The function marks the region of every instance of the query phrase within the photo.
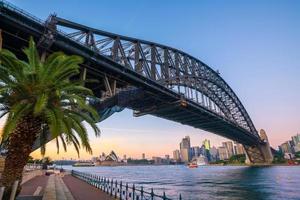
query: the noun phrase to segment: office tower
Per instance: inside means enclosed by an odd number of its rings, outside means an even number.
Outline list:
[[[180,148],[181,160],[184,162],[189,162],[191,158],[190,147],[191,147],[190,144],[190,138],[189,136],[185,136],[187,137],[183,138],[180,144]]]
[[[204,145],[206,150],[210,150],[211,146],[210,145],[210,140],[206,139],[203,141],[203,145]]]
[[[223,148],[224,147],[227,149],[229,158],[234,155],[233,141],[232,143],[232,141],[229,141],[221,143],[223,144]]]
[[[145,159],[145,153],[142,153],[142,159]]]
[[[222,160],[228,160],[229,158],[229,156],[227,148],[223,146],[224,147],[219,147],[218,150],[219,159]]]
[[[173,153],[173,159],[178,162],[179,160],[180,162],[180,151],[178,150],[174,150]]]

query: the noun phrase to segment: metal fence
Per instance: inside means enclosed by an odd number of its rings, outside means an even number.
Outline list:
[[[115,198],[122,200],[172,200],[166,196],[165,192],[163,192],[163,195],[158,195],[154,193],[153,188],[149,191],[144,189],[143,186],[138,187],[133,184],[131,186],[127,183],[124,183],[121,181],[118,182],[117,180],[109,179],[105,177],[101,177],[93,174],[75,171],[76,170],[72,170],[71,173],[74,177],[78,178],[99,189],[105,192]],[[182,200],[181,193],[179,196],[179,200]]]

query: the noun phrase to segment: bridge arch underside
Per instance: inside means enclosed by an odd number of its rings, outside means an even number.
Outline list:
[[[82,56],[86,62],[82,65],[82,76],[73,78],[99,79],[99,83],[92,83],[85,85],[93,90],[99,101],[93,102],[99,112],[118,106],[120,111],[126,107],[132,109],[136,116],[148,114],[174,121],[217,134],[241,143],[246,147],[256,148],[262,142],[249,116],[240,101],[231,89],[219,75],[219,74],[200,61],[181,51],[158,44],[96,30],[64,20],[55,18],[61,24],[70,26],[70,22],[73,29],[80,28],[79,36],[88,42],[84,44],[71,38],[70,34],[64,34],[48,27],[47,23],[43,23],[16,11],[6,7],[0,7],[0,27],[3,37],[3,47],[11,50],[22,58],[21,49],[27,45],[28,38],[32,35],[38,43],[41,52],[48,53],[55,51],[62,51],[68,54],[76,54]],[[95,44],[114,44],[106,48],[103,55]],[[95,33],[106,36],[96,43],[91,39]],[[126,49],[124,42],[126,40]]]

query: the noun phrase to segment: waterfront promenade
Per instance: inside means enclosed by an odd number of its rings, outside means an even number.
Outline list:
[[[28,181],[22,185],[22,189],[19,195],[20,197],[29,196],[42,196],[41,199],[44,200],[82,200],[87,199],[92,200],[101,199],[106,200],[110,200],[115,199],[109,195],[90,185],[85,182],[78,179],[70,175],[61,173],[62,174],[53,174],[49,176],[43,175],[35,177]]]

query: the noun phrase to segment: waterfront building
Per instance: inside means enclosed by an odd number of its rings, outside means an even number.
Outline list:
[[[185,136],[187,137],[183,138],[180,144],[180,152],[182,161],[187,162],[189,162],[191,159],[191,154],[190,149],[191,147],[190,142],[190,138],[189,136]]]
[[[170,156],[169,155],[165,155],[165,162],[166,164],[170,164]]]
[[[292,135],[292,140],[295,146],[300,143],[300,134],[298,133],[297,135],[293,136]]]
[[[206,139],[203,141],[203,145],[204,145],[206,150],[210,150],[211,146],[210,145],[210,140]]]
[[[152,159],[154,162],[154,164],[159,165],[159,164],[163,164],[163,159],[160,157],[152,157]]]
[[[219,147],[218,150],[219,159],[222,160],[228,160],[229,158],[229,156],[228,151],[226,147],[222,146],[223,147]]]
[[[213,162],[218,160],[218,152],[217,148],[213,146],[212,149],[211,147],[209,151],[210,155],[210,161],[214,161]]]
[[[181,161],[186,162],[186,163],[190,161],[190,149],[184,148],[183,147],[180,151],[181,157]]]
[[[193,157],[197,157],[200,156],[200,147],[196,146],[195,147],[191,147],[191,155],[192,159]]]
[[[127,160],[127,156],[125,155],[123,155],[123,160]]]
[[[292,148],[289,142],[288,141],[283,143],[282,143],[279,148],[280,150],[283,154],[288,153],[292,153]]]
[[[177,162],[179,162],[181,160],[180,155],[180,151],[178,150],[174,150],[173,153],[173,159]]]
[[[295,153],[300,152],[300,142],[294,146],[294,151]]]
[[[223,144],[223,148],[224,146],[227,150],[229,158],[234,155],[233,141],[232,143],[232,141],[229,141],[221,143]]]
[[[235,146],[234,147],[235,151],[234,154],[238,155],[245,154],[245,151],[243,145],[239,143],[235,142]]]

